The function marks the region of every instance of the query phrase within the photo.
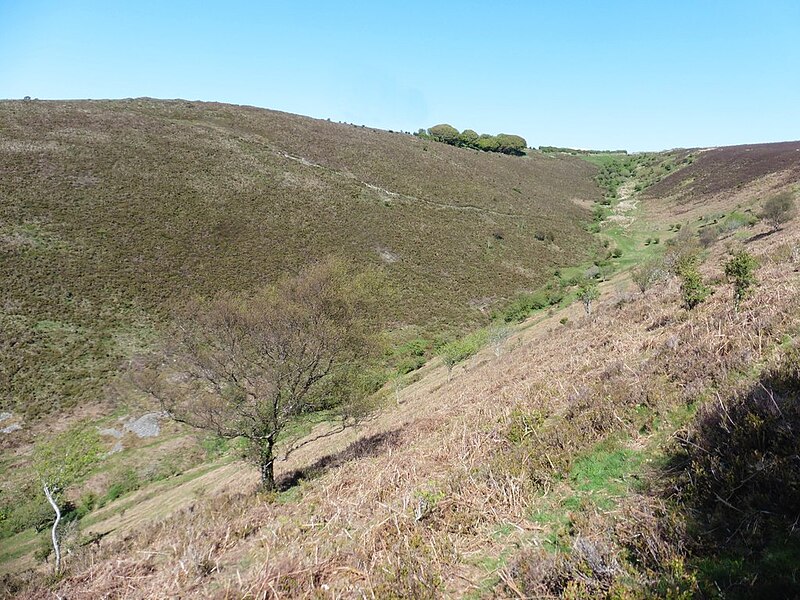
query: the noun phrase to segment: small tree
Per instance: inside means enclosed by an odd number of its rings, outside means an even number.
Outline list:
[[[765,202],[761,216],[771,227],[773,231],[778,231],[783,224],[793,219],[796,215],[796,208],[792,195],[788,190],[771,197]]]
[[[134,372],[134,383],[161,402],[162,406],[175,420],[229,439],[241,437],[248,441],[253,461],[259,466],[262,485],[266,491],[275,489],[274,471],[275,447],[279,436],[288,424],[299,415],[320,408],[342,408],[342,427],[352,414],[348,402],[356,392],[355,365],[369,347],[367,322],[364,317],[377,290],[369,288],[376,282],[354,275],[338,262],[330,261],[307,268],[297,276],[248,297],[225,294],[211,301],[192,300],[177,314],[175,326],[154,366]]]
[[[666,275],[666,269],[662,260],[656,259],[651,259],[639,265],[632,271],[631,278],[633,282],[643,295],[647,290],[658,282],[664,279]]]
[[[55,517],[51,532],[51,540],[55,556],[54,571],[59,574],[61,566],[61,552],[58,528],[62,518],[63,494],[66,489],[87,472],[100,456],[100,441],[95,431],[85,426],[79,425],[57,436],[37,443],[34,448],[34,470],[42,487],[45,497],[55,513]]]
[[[710,295],[711,291],[703,282],[702,278],[697,269],[698,258],[696,254],[689,254],[682,257],[675,267],[675,271],[681,281],[681,292],[685,308],[691,310],[704,301]]]
[[[734,285],[734,305],[737,312],[742,300],[748,296],[756,281],[754,273],[758,266],[757,260],[750,254],[746,250],[742,249],[734,254],[732,258],[725,264],[724,271],[727,278]]]
[[[599,297],[599,290],[596,282],[592,280],[585,280],[579,287],[577,296],[582,302],[587,315],[590,315],[593,301]]]

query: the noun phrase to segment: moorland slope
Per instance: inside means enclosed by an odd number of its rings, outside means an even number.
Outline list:
[[[207,103],[140,99],[123,101],[0,102],[0,273],[3,368],[0,372],[0,408],[34,412],[96,399],[121,360],[144,345],[174,298],[187,294],[211,295],[221,291],[246,291],[329,255],[337,255],[361,267],[380,266],[394,290],[385,315],[395,329],[411,324],[439,331],[485,320],[485,311],[519,291],[537,287],[558,267],[590,258],[598,246],[583,227],[592,218],[587,208],[599,195],[593,166],[573,157],[513,157],[457,148],[407,135],[324,121],[262,109]]]

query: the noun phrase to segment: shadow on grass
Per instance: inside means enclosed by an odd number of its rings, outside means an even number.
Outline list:
[[[289,472],[281,477],[277,483],[279,491],[285,491],[296,485],[301,481],[314,479],[323,475],[326,471],[340,466],[347,462],[358,459],[377,456],[399,445],[401,436],[401,429],[396,429],[372,435],[357,440],[340,452],[324,456],[309,466]]]
[[[679,436],[677,448],[666,468],[674,500],[687,521],[687,547],[690,551],[690,563],[704,597],[739,598],[800,598],[800,349],[792,348],[780,365],[764,375],[750,390],[732,397],[709,402],[698,414],[694,424]]]
[[[763,239],[772,235],[780,230],[772,230],[771,230],[754,235],[747,239],[745,243],[751,243]]]

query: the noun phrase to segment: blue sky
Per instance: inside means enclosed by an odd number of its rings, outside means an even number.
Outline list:
[[[642,150],[800,139],[800,0],[750,2],[711,0],[658,2],[570,1],[457,1],[351,2],[190,1],[0,0],[0,98],[119,98],[145,96],[220,101],[252,105],[390,129],[410,131],[442,122],[487,133],[518,133],[531,144]]]

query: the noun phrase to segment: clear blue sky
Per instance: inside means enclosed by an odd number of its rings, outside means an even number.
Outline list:
[[[317,2],[134,0],[0,0],[0,98],[117,98],[142,96],[212,100],[253,105],[395,130],[414,130],[441,122],[488,133],[519,133],[531,144],[640,150],[800,139],[800,0],[770,1],[705,0],[661,2],[567,1],[381,1]]]

